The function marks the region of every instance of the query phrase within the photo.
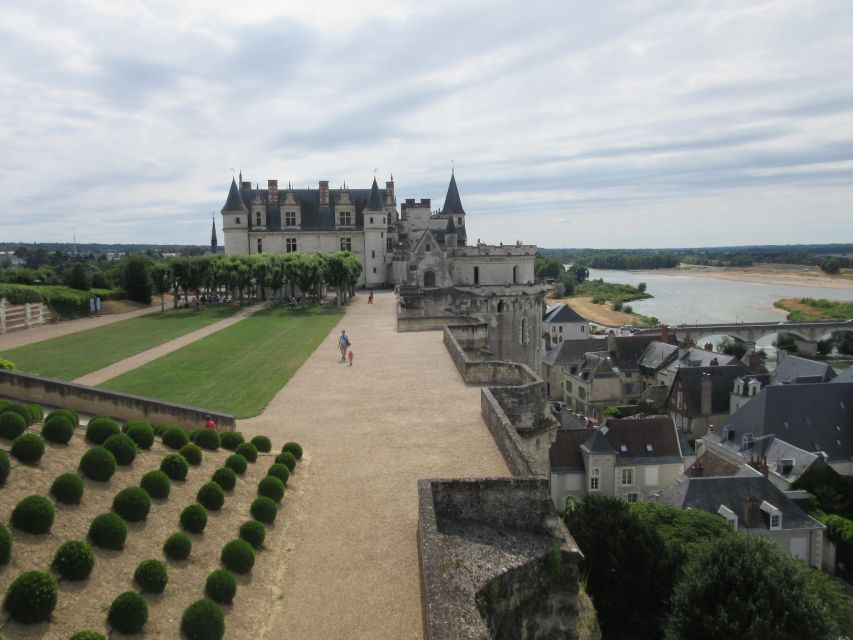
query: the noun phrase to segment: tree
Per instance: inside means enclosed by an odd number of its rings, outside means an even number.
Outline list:
[[[66,276],[65,284],[72,288],[86,291],[90,289],[90,281],[84,265],[78,262],[73,265]]]
[[[349,276],[348,268],[342,253],[335,253],[330,256],[326,264],[325,273],[325,279],[328,284],[335,287],[337,292],[336,299],[337,306],[340,308],[345,294],[344,287],[347,285]]]
[[[836,274],[840,272],[841,263],[838,259],[834,257],[830,257],[825,260],[821,263],[820,267],[825,273],[830,274]]]
[[[123,287],[129,299],[142,303],[147,305],[151,303],[152,289],[152,284],[148,274],[147,260],[142,254],[134,254],[127,259],[124,269]]]
[[[588,279],[589,275],[589,271],[587,267],[581,264],[574,264],[568,268],[568,271],[572,273],[576,282],[580,284],[584,282]]]
[[[637,287],[640,292],[646,292],[647,288],[647,284],[644,282],[640,282]]]
[[[170,290],[172,286],[172,273],[169,265],[161,262],[153,263],[149,271],[153,287],[153,291],[161,296],[161,312],[165,310],[164,301],[164,294]]]
[[[733,339],[729,337],[726,337],[716,345],[719,352],[727,355],[731,355],[739,359],[743,357],[746,353],[746,347],[744,343]]]
[[[563,266],[557,258],[550,256],[546,256],[537,252],[535,256],[534,267],[534,276],[538,279],[552,279],[556,280],[564,270]]]

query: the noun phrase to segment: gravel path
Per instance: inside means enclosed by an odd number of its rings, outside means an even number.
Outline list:
[[[238,428],[247,435],[268,434],[276,443],[293,440],[303,444],[309,463],[304,466],[300,494],[285,497],[292,546],[284,559],[283,581],[271,586],[280,600],[265,630],[258,630],[257,637],[332,638],[422,638],[422,625],[417,544],[417,479],[430,477],[509,476],[509,472],[480,415],[480,389],[465,386],[444,347],[441,332],[396,333],[395,296],[391,293],[378,293],[370,306],[362,294],[349,307],[342,321],[258,418],[239,421]],[[353,339],[354,366],[341,363],[336,339],[343,327]]]

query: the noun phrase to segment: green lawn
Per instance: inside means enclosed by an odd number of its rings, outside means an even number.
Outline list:
[[[175,310],[147,315],[45,341],[0,352],[0,356],[14,362],[19,370],[43,376],[65,380],[73,380],[92,372],[228,317],[238,308],[217,307],[198,311],[188,310]]]
[[[247,319],[134,370],[106,382],[101,387],[230,413],[241,419],[258,415],[279,390],[283,387],[340,319],[342,312],[334,308],[328,309],[311,308],[295,313],[286,307],[278,307],[257,313]]]

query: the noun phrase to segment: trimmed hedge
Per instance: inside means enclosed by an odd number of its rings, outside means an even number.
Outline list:
[[[226,568],[238,574],[245,574],[251,571],[255,561],[255,555],[252,546],[244,540],[236,539],[227,543],[223,548],[221,554],[221,560]]]
[[[11,461],[8,455],[5,450],[0,449],[0,485],[3,485],[8,477],[11,467]]]
[[[121,517],[130,522],[138,522],[146,519],[151,507],[151,500],[149,494],[143,489],[139,487],[127,487],[119,492],[114,498],[112,507]]]
[[[44,438],[49,441],[58,444],[67,444],[73,435],[75,428],[70,419],[65,415],[61,414],[52,417],[45,421],[41,433]]]
[[[263,435],[259,435],[254,437],[250,441],[250,443],[255,446],[258,452],[269,453],[272,449],[272,444],[270,438]]]
[[[40,404],[25,404],[27,409],[28,409],[32,419],[32,422],[41,422],[44,418],[44,411]]]
[[[29,571],[22,574],[12,582],[6,594],[4,607],[16,621],[26,624],[38,623],[49,620],[50,616],[56,605],[58,597],[58,586],[56,581],[49,573],[42,571]]]
[[[163,592],[168,582],[168,573],[166,565],[161,560],[152,559],[141,561],[135,570],[134,575],[134,581],[139,585],[143,592],[158,594]]]
[[[189,443],[180,448],[179,453],[184,456],[188,463],[193,466],[199,466],[202,462],[203,455],[201,449],[197,444]]]
[[[161,462],[160,468],[171,480],[185,480],[189,469],[187,461],[183,456],[177,453],[170,453],[165,456]]]
[[[275,461],[277,463],[286,465],[290,472],[293,472],[296,466],[297,461],[294,455],[290,451],[286,451],[276,456]]]
[[[103,416],[97,416],[90,419],[86,428],[86,439],[91,442],[97,445],[102,445],[110,436],[121,433],[119,427],[116,421],[111,418]]]
[[[74,473],[65,473],[57,477],[52,484],[50,490],[50,494],[60,502],[66,504],[79,504],[84,492],[84,483],[81,477]]]
[[[180,523],[183,529],[192,533],[199,534],[203,532],[206,526],[208,518],[206,508],[197,502],[184,508],[180,515]]]
[[[221,640],[225,632],[225,626],[224,617],[219,607],[212,600],[205,598],[196,601],[187,607],[182,616],[180,628],[183,635],[187,640]]]
[[[222,507],[224,503],[225,497],[224,491],[220,485],[214,482],[209,482],[201,486],[197,494],[197,501],[207,509],[213,511],[219,511]]]
[[[143,475],[140,482],[140,486],[148,493],[151,498],[161,499],[165,499],[169,497],[171,486],[169,476],[161,470],[152,470]]]
[[[0,566],[8,564],[11,556],[11,551],[13,543],[13,539],[11,533],[6,525],[0,522]]]
[[[280,503],[285,493],[285,485],[280,479],[274,476],[268,475],[259,482],[257,491],[258,495],[268,497]]]
[[[107,481],[114,475],[116,468],[116,463],[115,458],[110,451],[102,447],[92,447],[83,454],[80,464],[80,468],[84,475],[89,478],[96,481]]]
[[[166,556],[174,560],[184,560],[190,555],[192,547],[192,542],[186,534],[178,532],[171,535],[164,544],[163,550]]]
[[[17,412],[9,411],[0,414],[0,437],[10,440],[14,440],[24,432],[27,426],[27,421]]]
[[[68,640],[106,640],[105,636],[96,631],[92,630],[85,630],[74,633]]]
[[[125,634],[134,634],[140,632],[148,619],[148,605],[144,597],[133,591],[128,591],[119,595],[113,602],[110,607],[107,619],[113,628]]]
[[[250,520],[243,523],[239,529],[239,537],[247,542],[255,549],[259,549],[263,544],[265,539],[266,529],[262,523],[256,520]]]
[[[236,484],[236,474],[233,469],[226,467],[222,467],[213,472],[212,481],[218,484],[223,490],[228,491],[233,490]]]
[[[258,454],[258,450],[254,445],[250,443],[244,442],[237,446],[235,453],[244,457],[247,461],[252,463],[256,462]]]
[[[103,443],[103,447],[112,453],[116,460],[117,464],[124,466],[131,465],[137,454],[137,445],[127,434],[119,433],[111,436]]]
[[[124,424],[124,428],[126,435],[132,439],[139,448],[147,450],[150,449],[154,441],[154,431],[149,423],[142,421],[130,421]]]
[[[225,431],[220,434],[221,447],[233,451],[241,444],[244,442],[244,437],[240,432],[234,431]]]
[[[244,474],[247,468],[248,462],[242,455],[236,454],[231,454],[225,461],[225,467],[229,468],[239,475]]]
[[[163,444],[174,450],[179,450],[190,441],[186,432],[182,429],[178,427],[173,426],[163,430],[161,436]]]
[[[44,453],[45,446],[44,441],[40,435],[33,433],[24,433],[16,438],[13,443],[11,449],[11,454],[23,463],[32,464],[38,463]]]
[[[221,444],[221,439],[217,431],[205,428],[198,431],[193,440],[198,446],[208,450],[216,450],[220,448]]]
[[[80,581],[88,578],[95,564],[95,555],[91,546],[83,540],[71,540],[64,543],[57,549],[52,562],[51,567],[59,573],[63,579],[74,581]]]
[[[290,472],[287,466],[283,464],[279,463],[275,463],[267,470],[267,475],[276,477],[280,480],[286,485],[289,478]]]
[[[64,408],[60,408],[54,410],[47,414],[46,421],[47,421],[56,416],[60,415],[66,417],[71,422],[73,427],[76,428],[80,424],[79,416],[75,410]]]
[[[250,512],[255,519],[266,524],[270,524],[274,522],[277,516],[277,506],[274,500],[268,497],[260,496],[251,503]]]
[[[33,534],[41,534],[48,533],[52,526],[55,514],[53,504],[45,497],[38,495],[31,495],[19,501],[12,512],[11,517],[11,524],[21,530]]]
[[[127,527],[123,519],[114,513],[111,512],[98,515],[92,521],[88,533],[89,537],[96,546],[106,549],[118,550],[122,550],[127,536]]]
[[[17,403],[11,403],[0,409],[0,415],[5,415],[9,413],[13,413],[18,415],[25,421],[25,428],[33,423],[33,416],[29,409],[25,405]]]
[[[210,573],[206,579],[205,590],[205,594],[215,602],[222,604],[231,604],[236,593],[237,589],[237,582],[233,575],[227,571],[219,569]]]

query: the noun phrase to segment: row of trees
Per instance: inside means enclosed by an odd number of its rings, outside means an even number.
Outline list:
[[[537,252],[534,263],[534,274],[537,279],[554,281],[553,294],[555,298],[560,298],[573,295],[578,284],[585,282],[589,276],[589,269],[583,265],[574,264],[566,268],[560,260],[556,257]]]

